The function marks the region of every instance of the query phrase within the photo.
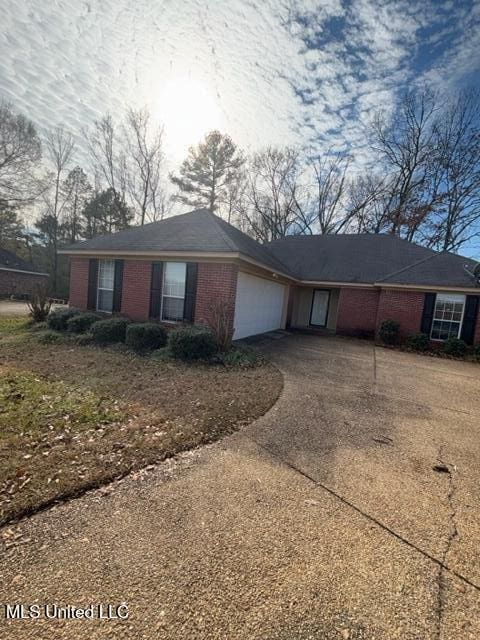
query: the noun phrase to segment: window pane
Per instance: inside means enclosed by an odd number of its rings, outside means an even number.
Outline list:
[[[163,294],[166,296],[177,296],[183,298],[185,294],[186,270],[186,263],[168,262],[165,265],[164,285]]]
[[[163,296],[162,318],[163,320],[172,321],[178,321],[183,320],[184,310],[184,298],[174,298]]]
[[[104,311],[111,312],[113,308],[113,290],[98,289],[98,303],[97,307],[99,311]]]
[[[434,314],[434,320],[432,324],[431,338],[435,340],[445,340],[451,337],[458,337],[460,332],[462,318],[465,301],[465,295],[445,294],[438,294],[437,296]]]
[[[114,260],[103,260],[99,262],[99,268],[98,287],[104,289],[109,289],[113,290],[114,282]]]

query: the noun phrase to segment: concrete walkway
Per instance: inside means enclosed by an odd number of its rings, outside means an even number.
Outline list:
[[[295,639],[476,639],[480,637],[480,366],[375,349],[367,342],[309,336],[292,336],[259,344],[285,374],[285,389],[273,410],[245,430],[213,446],[202,449],[24,521],[2,535],[11,545],[1,557],[0,602],[83,604],[128,602],[130,614],[128,621],[68,620],[0,621],[0,636],[13,639],[142,638]]]

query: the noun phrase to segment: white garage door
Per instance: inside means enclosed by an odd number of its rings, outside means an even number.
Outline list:
[[[257,334],[281,328],[282,316],[285,292],[285,286],[276,282],[257,277],[240,272],[238,276],[234,325],[234,340]]]

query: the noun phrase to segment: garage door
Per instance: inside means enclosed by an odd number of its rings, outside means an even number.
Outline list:
[[[285,285],[275,282],[240,272],[238,276],[234,325],[234,340],[257,334],[281,328],[285,289]]]

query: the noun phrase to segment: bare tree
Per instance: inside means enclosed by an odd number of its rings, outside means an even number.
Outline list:
[[[478,91],[469,90],[462,93],[448,103],[446,108],[437,119],[434,128],[435,151],[432,160],[436,167],[438,199],[437,204],[426,228],[425,239],[428,245],[444,251],[456,251],[466,242],[480,235],[480,95]]]
[[[153,221],[164,218],[167,200],[162,177],[162,167],[164,156],[162,147],[163,129],[159,127],[154,128],[151,124],[149,112],[145,108],[140,110],[128,109],[124,129],[124,137],[126,145],[126,157],[127,173],[126,177],[127,189],[135,209],[139,212],[141,226],[146,220]]]
[[[330,149],[323,155],[311,155],[306,163],[313,177],[313,184],[309,190],[308,205],[299,208],[299,216],[302,220],[306,229],[310,232],[320,232],[321,234],[338,233],[344,230],[349,221],[352,214],[347,207],[346,199],[348,188],[347,172],[351,162],[351,157],[344,155],[334,154]]]
[[[399,108],[391,119],[387,118],[384,112],[376,113],[373,124],[373,138],[372,147],[378,154],[380,163],[385,172],[382,197],[384,210],[382,218],[382,227],[378,230],[404,236],[411,241],[437,200],[437,192],[432,187],[435,183],[431,160],[434,145],[433,126],[438,108],[436,95],[427,89],[419,93],[412,91],[405,94]]]
[[[125,202],[127,186],[127,172],[125,151],[117,133],[117,129],[111,116],[108,114],[96,122],[92,130],[83,132],[86,139],[90,156],[92,167],[92,171],[98,181],[109,188],[113,190],[118,200]]]
[[[61,183],[72,159],[75,147],[73,137],[61,125],[46,133],[45,142],[47,156],[51,169],[51,191],[45,194],[45,213],[35,224],[46,242],[51,268],[52,289],[56,293],[58,281],[58,247],[60,238],[61,218],[65,206],[70,194],[61,192]]]
[[[305,189],[300,183],[301,173],[300,155],[297,149],[268,147],[264,150],[253,155],[249,162],[248,183],[242,216],[247,222],[247,227],[252,235],[261,242],[267,242],[284,236],[292,232],[301,233],[308,230],[308,225],[304,222],[305,218],[302,212],[303,201],[305,196]]]
[[[14,206],[19,206],[31,203],[41,194],[44,185],[38,178],[36,173],[41,159],[41,142],[33,123],[23,116],[14,112],[12,105],[6,102],[0,102],[0,199]]]

